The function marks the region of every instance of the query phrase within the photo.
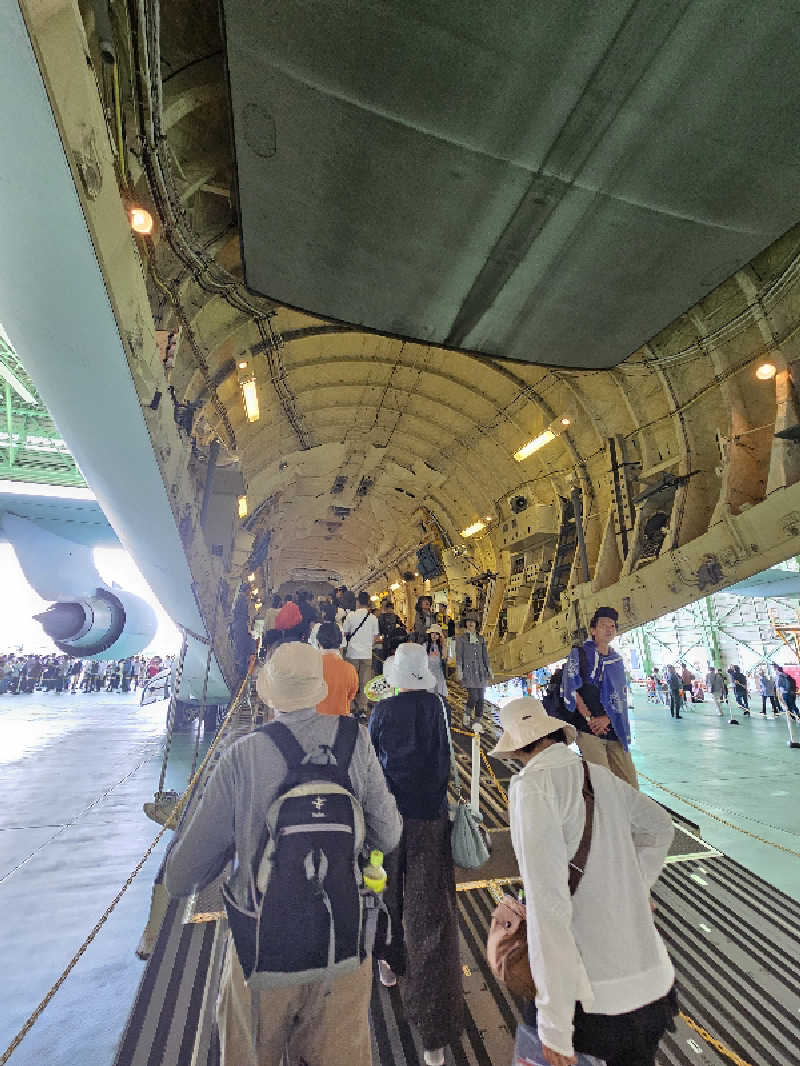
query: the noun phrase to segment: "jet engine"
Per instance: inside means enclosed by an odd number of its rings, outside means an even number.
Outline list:
[[[153,608],[139,597],[115,584],[108,586],[97,572],[90,546],[69,540],[31,520],[8,513],[2,516],[2,528],[11,543],[27,581],[42,598],[53,602],[46,610],[35,616],[47,634],[64,654],[79,658],[121,659],[141,652],[155,637],[157,621]]]
[[[153,608],[140,598],[118,587],[109,588],[99,587],[90,595],[56,602],[40,614],[34,616],[47,634],[64,654],[82,658],[97,656],[112,659],[119,659],[138,654],[152,641],[158,625]]]

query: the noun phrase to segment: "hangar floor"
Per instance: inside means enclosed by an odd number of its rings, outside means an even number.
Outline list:
[[[155,835],[140,806],[152,796],[160,766],[163,708],[138,708],[135,696],[0,696],[3,825],[0,829],[0,897],[6,918],[0,962],[0,1049],[5,1047],[121,886]],[[676,961],[685,1011],[753,1066],[795,1063],[800,1031],[796,942],[800,926],[800,865],[796,858],[726,827],[643,781],[648,791],[701,828],[683,822],[674,855],[658,885],[659,923]],[[12,1066],[45,1062],[53,1066],[75,1062],[96,1066],[118,1063],[160,1063],[165,1043],[173,1049],[162,1062],[189,1064],[196,1033],[204,1032],[204,973],[215,958],[214,924],[182,926],[183,907],[173,906],[152,959],[146,968],[133,955],[148,913],[151,885],[164,850],[160,845],[49,1008],[13,1055]],[[736,728],[716,716],[708,703],[687,710],[681,723],[637,694],[635,759],[642,773],[729,822],[797,851],[800,832],[794,793],[798,752],[786,748],[786,725],[755,714]],[[494,985],[486,971],[481,949],[496,879],[513,875],[498,793],[488,778],[482,801],[498,842],[491,865],[478,882],[464,878],[460,893],[465,990],[471,1019],[463,1044],[448,1063],[508,1064],[516,1004]],[[377,1063],[403,1066],[422,1060],[395,992],[378,987],[372,1004]],[[731,1062],[681,1024],[665,1042],[662,1064]],[[191,762],[191,738],[175,737],[166,787],[182,788]],[[213,1042],[206,1031],[205,1060],[213,1063]]]

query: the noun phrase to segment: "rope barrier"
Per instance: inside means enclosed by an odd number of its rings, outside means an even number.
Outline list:
[[[480,749],[481,760],[485,765],[493,781],[495,786],[506,805],[508,804],[508,795],[494,772],[488,757],[482,747]],[[451,732],[472,738],[478,738],[478,734],[455,727],[451,727]]]
[[[249,680],[250,672],[248,672],[230,705],[228,712],[220,727],[201,764],[189,782],[183,794],[174,807],[167,820],[119,891],[73,956],[64,970],[23,1025],[0,1057],[0,1066],[4,1066],[47,1007],[106,922],[167,831],[175,828],[188,803],[194,789],[227,727],[232,720],[241,696]]]
[[[800,852],[754,833],[735,824],[711,812],[668,788],[637,769],[638,776],[657,788],[690,807],[732,829],[760,842],[794,856],[800,859]]]

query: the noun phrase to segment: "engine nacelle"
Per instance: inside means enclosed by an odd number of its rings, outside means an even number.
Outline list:
[[[64,654],[77,658],[120,659],[139,654],[154,638],[158,622],[153,608],[138,596],[120,588],[97,587],[93,594],[58,601],[36,617],[47,634]]]

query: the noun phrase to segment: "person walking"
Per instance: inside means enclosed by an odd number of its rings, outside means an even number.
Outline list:
[[[511,837],[525,892],[529,961],[536,989],[536,1000],[525,1003],[524,1021],[538,1033],[545,1061],[552,1066],[571,1066],[578,1051],[603,1058],[608,1066],[653,1066],[661,1036],[673,1028],[677,1009],[674,969],[654,923],[649,893],[660,873],[674,835],[671,818],[663,808],[600,765],[583,763],[567,746],[575,737],[574,728],[548,715],[538,700],[522,697],[499,710],[503,734],[491,754],[494,758],[514,758],[524,765],[512,778],[509,790]],[[587,825],[587,795],[593,802],[588,858],[574,894],[570,894],[570,858],[576,855]]]
[[[412,639],[419,644],[426,644],[428,630],[435,620],[432,610],[432,597],[425,595],[419,597],[416,603]]]
[[[216,1007],[222,1066],[299,1066],[303,1063],[370,1066],[372,1060],[368,1015],[372,984],[372,963],[368,956],[355,971],[313,982],[260,988],[246,986],[242,965],[228,932]],[[238,907],[252,907],[249,884],[254,865],[261,853],[267,814],[281,791],[288,765],[274,737],[274,722],[237,740],[222,752],[190,820],[178,833],[166,858],[164,883],[170,896],[183,897],[203,888],[216,878],[234,855],[237,861],[228,888]],[[352,792],[363,812],[367,846],[390,852],[398,847],[402,829],[401,819],[366,731],[351,721],[317,713],[316,706],[327,694],[321,653],[304,643],[290,642],[277,648],[258,673],[256,688],[260,697],[275,710],[275,722],[289,732],[306,756],[306,764],[327,765],[341,728],[355,730],[354,746],[347,770]],[[297,912],[287,924],[287,939],[312,935],[305,913]],[[291,914],[291,901],[286,901],[286,911]]]
[[[720,716],[724,715],[721,704],[724,699],[727,704],[727,691],[724,677],[718,669],[712,666],[709,670],[706,677],[706,687],[710,694]],[[731,715],[729,720],[730,724],[739,724]]]
[[[384,664],[384,677],[399,693],[378,703],[369,722],[369,734],[403,819],[403,831],[399,848],[383,859],[388,878],[384,899],[391,921],[391,940],[387,943],[379,932],[374,951],[378,961],[380,981],[391,987],[402,977],[401,992],[407,1015],[420,1032],[426,1066],[443,1066],[445,1046],[457,1043],[464,1024],[464,1014],[454,868],[452,858],[447,800],[450,760],[448,735],[449,707],[442,698],[434,694],[436,680],[430,671],[425,647],[407,642]]]
[[[317,712],[321,714],[345,716],[350,714],[351,703],[355,699],[359,685],[358,673],[353,664],[342,659],[340,651],[342,637],[339,627],[334,622],[328,621],[320,625],[316,635],[317,645],[322,654],[323,675],[329,693],[317,706]]]
[[[446,642],[442,628],[437,623],[430,627],[427,634],[426,647],[429,668],[436,680],[435,692],[446,699],[448,695],[446,680],[446,668],[448,659]]]
[[[468,694],[463,717],[464,728],[471,728],[473,720],[480,721],[484,708],[484,690],[493,678],[487,646],[484,638],[478,631],[478,615],[476,611],[468,614],[465,621],[466,632],[458,636],[456,643],[456,679],[464,685]]]
[[[748,697],[748,688],[747,679],[738,665],[734,664],[728,671],[733,686],[734,698],[743,710],[744,716],[750,716]]]
[[[767,700],[769,700],[774,717],[781,713],[776,695],[776,687],[773,679],[766,668],[762,666],[758,671],[757,676],[757,681],[762,700],[762,713],[766,718],[767,712]]]
[[[777,663],[772,663],[775,674],[775,686],[780,699],[788,714],[796,721],[800,719],[800,715],[796,704],[796,698],[797,686],[794,678],[789,674]]]
[[[368,713],[368,702],[364,689],[373,676],[373,646],[379,638],[379,621],[370,611],[370,596],[364,589],[358,595],[358,609],[348,614],[343,624],[342,631],[347,641],[345,657],[357,670],[359,683],[353,706],[353,713],[365,719]]]
[[[613,607],[598,607],[589,622],[590,637],[579,647],[573,647],[565,665],[562,684],[562,698],[578,732],[578,744],[582,755],[587,761],[605,766],[634,787],[638,787],[637,775],[629,749],[631,739],[627,705],[627,691],[623,659],[610,645],[617,633],[618,612]]]
[[[680,709],[682,700],[682,679],[672,664],[668,664],[665,671],[665,676],[669,692],[670,704],[670,713],[673,718],[681,719]]]
[[[684,707],[692,702],[692,682],[694,681],[695,675],[691,672],[686,664],[681,664],[681,682],[683,701]]]

